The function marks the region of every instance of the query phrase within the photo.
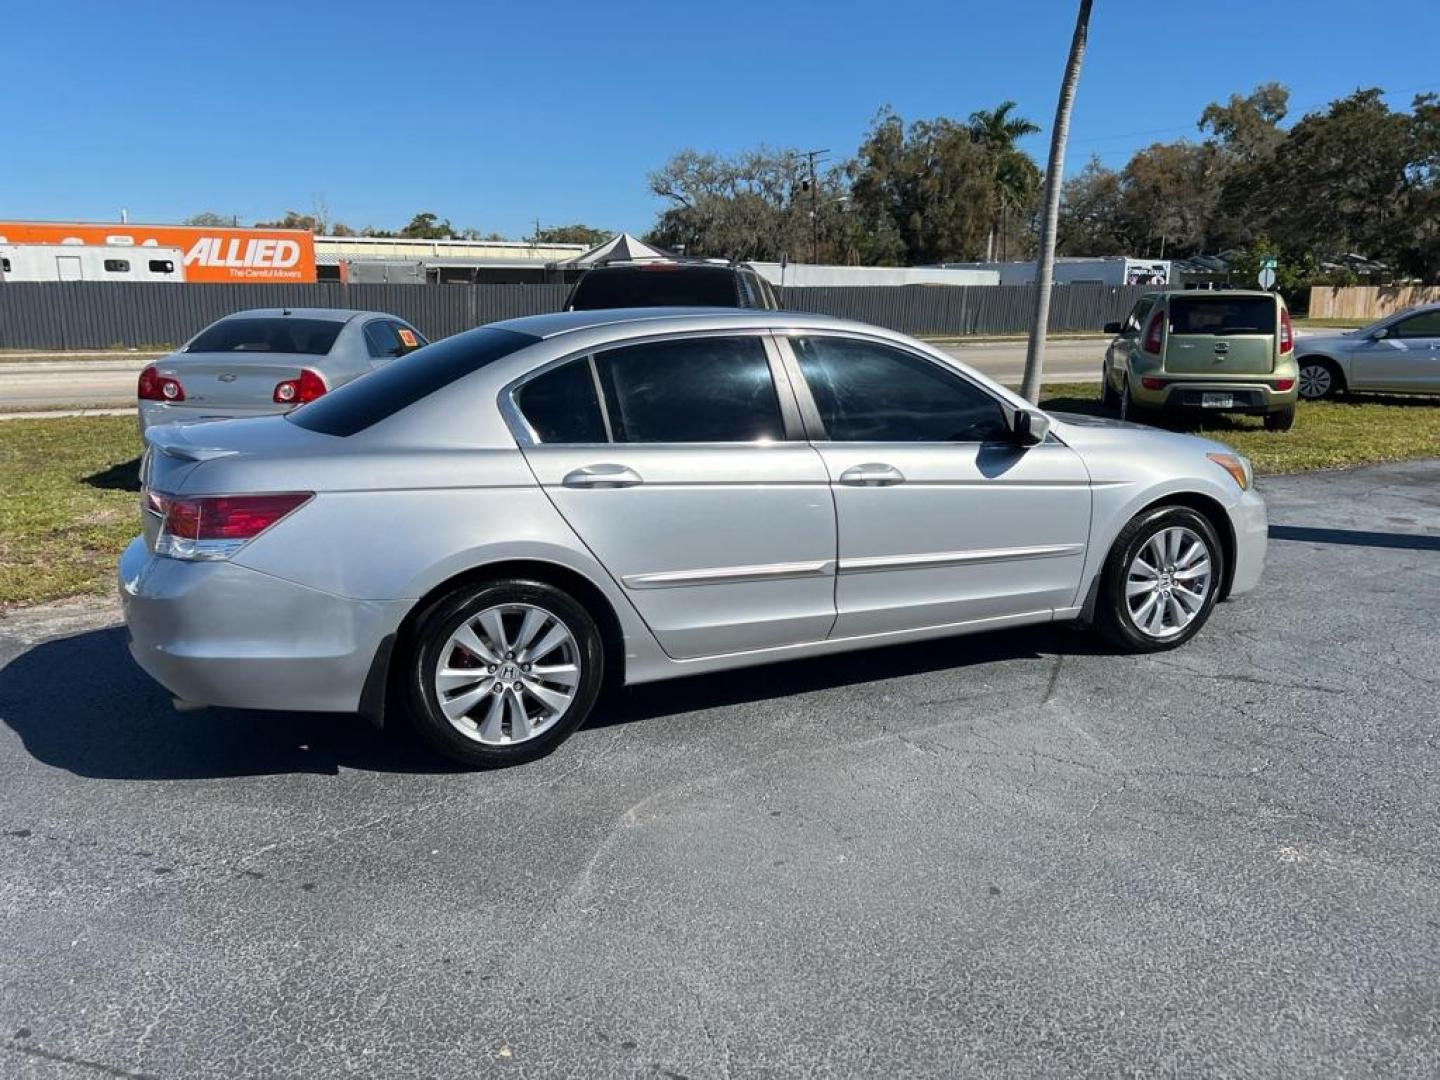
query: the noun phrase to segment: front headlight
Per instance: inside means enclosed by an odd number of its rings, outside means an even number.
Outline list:
[[[1242,455],[1227,453],[1208,453],[1207,458],[1219,465],[1232,477],[1242,491],[1249,490],[1253,483],[1253,470],[1250,460]]]

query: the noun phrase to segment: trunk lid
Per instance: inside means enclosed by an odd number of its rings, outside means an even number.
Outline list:
[[[1265,295],[1230,295],[1197,293],[1172,296],[1169,302],[1168,325],[1164,355],[1164,371],[1180,374],[1232,375],[1270,373],[1274,367],[1279,326],[1279,308],[1275,298]]]
[[[302,354],[229,352],[217,353],[175,354],[155,365],[158,374],[178,379],[186,396],[180,407],[258,407],[274,405],[273,395],[278,382],[298,378],[303,367],[315,369],[320,357]]]

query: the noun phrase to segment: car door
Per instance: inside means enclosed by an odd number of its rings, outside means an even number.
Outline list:
[[[1155,301],[1154,296],[1147,295],[1140,297],[1122,324],[1120,334],[1111,340],[1107,348],[1103,376],[1117,392],[1122,388],[1122,376],[1129,371],[1129,355],[1144,327]]]
[[[1352,353],[1350,385],[1355,389],[1407,392],[1440,392],[1440,307],[1419,312],[1390,324],[1384,337],[1365,339]]]
[[[804,438],[795,400],[771,343],[760,333],[711,334],[638,341],[568,359],[525,380],[508,393],[527,430],[520,437],[526,458],[554,506],[627,594],[668,654],[679,659],[823,641],[834,623],[835,518],[825,464]]]
[[[991,392],[939,360],[893,343],[845,334],[806,333],[788,335],[781,343],[808,423],[819,428],[812,438],[831,475],[838,527],[835,638],[990,620],[1041,621],[1075,604],[1089,531],[1091,502],[1088,474],[1079,456],[1055,438],[1024,448],[1009,440],[1005,405]]]

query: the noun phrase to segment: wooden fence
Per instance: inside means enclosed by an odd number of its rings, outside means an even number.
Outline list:
[[[1351,319],[1368,322],[1420,304],[1440,302],[1440,286],[1311,286],[1308,315],[1312,318]]]

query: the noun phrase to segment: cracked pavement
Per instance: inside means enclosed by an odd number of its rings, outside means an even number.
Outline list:
[[[1146,658],[1110,656],[1088,635],[1058,628],[956,639],[662,684],[625,693],[550,759],[497,774],[458,773],[351,717],[213,712],[180,715],[128,659],[113,604],[81,600],[0,618],[0,1074],[8,1077],[651,1076],[1057,1075],[1434,1076],[1440,1037],[1440,461],[1262,480],[1278,535],[1259,591],[1218,609],[1209,627],[1185,649]]]

